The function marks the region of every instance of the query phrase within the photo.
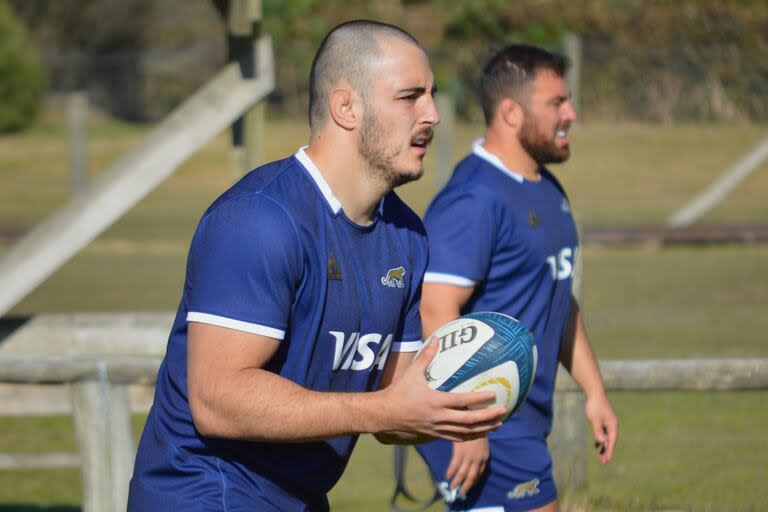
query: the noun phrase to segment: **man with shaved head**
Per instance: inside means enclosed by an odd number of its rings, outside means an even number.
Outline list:
[[[391,189],[421,176],[426,149],[439,118],[433,99],[434,80],[426,55],[413,37],[394,26],[370,21],[353,21],[336,27],[323,41],[313,63],[311,75],[310,142],[290,157],[255,169],[216,200],[204,214],[191,242],[183,294],[157,379],[155,399],[140,442],[129,498],[129,511],[328,511],[327,493],[340,478],[359,433],[373,433],[383,442],[415,443],[439,437],[455,441],[473,439],[499,426],[503,408],[476,409],[492,397],[489,393],[442,393],[428,388],[423,373],[438,344],[430,344],[415,361],[412,354],[421,347],[420,295],[427,254],[425,232],[420,220]]]

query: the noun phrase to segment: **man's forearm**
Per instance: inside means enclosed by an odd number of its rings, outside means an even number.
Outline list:
[[[566,332],[566,336],[572,338],[564,340],[560,360],[571,374],[576,382],[588,397],[594,394],[605,394],[604,384],[595,355],[588,338],[581,313],[574,300],[574,307],[569,323],[569,327]]]
[[[196,427],[204,435],[211,437],[280,442],[304,442],[325,439],[337,436],[377,431],[387,428],[386,416],[386,406],[376,393],[343,393],[319,392],[307,389],[269,371],[253,368],[240,371],[224,382],[219,381],[218,387],[199,394],[196,400],[190,400]]]

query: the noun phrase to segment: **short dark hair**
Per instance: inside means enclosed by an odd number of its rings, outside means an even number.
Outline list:
[[[550,71],[563,78],[569,66],[568,58],[535,46],[520,44],[510,44],[493,53],[483,69],[481,81],[481,102],[486,125],[490,125],[497,108],[502,99],[510,97],[525,107],[527,102],[528,85],[535,79],[537,73],[543,70]]]
[[[309,122],[311,130],[322,126],[327,119],[327,102],[332,89],[342,80],[347,80],[356,91],[364,96],[370,86],[367,68],[372,59],[379,55],[380,49],[377,38],[384,37],[394,37],[412,43],[421,48],[418,42],[412,35],[396,26],[371,20],[354,20],[338,25],[328,33],[320,45],[313,60],[310,73],[309,94]]]

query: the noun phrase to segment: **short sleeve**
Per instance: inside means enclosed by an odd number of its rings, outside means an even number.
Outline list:
[[[290,216],[281,206],[268,197],[257,194],[227,200],[212,207],[201,220],[191,245],[187,271],[187,320],[217,325],[280,339],[284,338],[293,299],[301,277],[302,261],[300,238]]]
[[[425,277],[425,282],[450,284],[462,287],[470,287],[486,278],[494,248],[496,229],[492,203],[476,189],[470,188],[446,189],[435,199],[426,212],[424,220],[429,240],[429,263]]]
[[[409,295],[402,318],[399,338],[392,345],[392,352],[416,352],[422,347],[422,325],[419,311],[420,307],[423,280],[428,260],[428,248],[426,238],[422,236],[418,238],[418,243],[414,254],[409,291]]]

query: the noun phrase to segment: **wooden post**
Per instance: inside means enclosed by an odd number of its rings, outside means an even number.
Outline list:
[[[553,458],[554,475],[561,499],[570,503],[580,499],[584,496],[588,480],[587,469],[587,432],[584,414],[585,397],[579,389],[572,391],[559,391],[554,394],[554,424],[552,433],[548,441]]]
[[[249,171],[265,163],[266,159],[264,148],[264,143],[266,131],[265,121],[266,119],[266,101],[261,101],[254,106],[243,118],[244,163],[243,172]]]
[[[577,113],[580,113],[580,89],[582,61],[582,44],[581,37],[570,32],[565,32],[563,39],[563,45],[566,56],[569,58],[571,64],[568,70],[566,78],[571,94],[571,102]]]
[[[560,367],[558,380],[568,380],[568,390],[557,390],[554,394],[553,401],[554,415],[552,432],[548,440],[553,459],[554,476],[561,498],[571,503],[586,497],[587,477],[587,433],[584,413],[585,397],[564,368]],[[583,286],[583,256],[580,248],[574,263],[573,287],[572,292],[577,301],[581,302]],[[576,221],[576,226],[579,239],[583,241],[581,225]],[[578,217],[574,214],[574,220]]]
[[[71,179],[71,187],[72,195],[76,195],[81,192],[85,188],[87,181],[87,133],[88,101],[87,94],[82,91],[77,91],[69,94],[67,113],[70,137]]]
[[[132,436],[130,402],[127,384],[109,384],[109,397],[108,424],[110,464],[112,473],[111,490],[114,512],[122,512],[126,510],[128,497],[129,483],[132,476],[136,450]]]
[[[105,385],[97,380],[88,380],[74,383],[71,388],[72,392],[73,415],[77,440],[81,457],[81,465],[83,497],[83,512],[112,512],[112,494],[111,474],[108,457],[109,445],[106,417],[108,395]]]
[[[454,144],[455,112],[454,105],[452,99],[448,93],[436,93],[436,101],[441,120],[435,129],[436,135],[435,139],[436,145],[436,166],[435,177],[433,181],[435,184],[435,191],[439,190],[448,180],[451,175],[454,166],[453,155]]]
[[[110,384],[107,374],[107,365],[101,360],[98,364],[98,378],[74,383],[72,387],[73,414],[77,439],[81,455],[84,512],[121,512],[126,510],[129,483],[133,468],[133,461],[135,454],[131,432],[129,398],[126,384]]]
[[[257,78],[258,70],[260,66],[258,53],[255,49],[255,43],[261,34],[261,17],[262,8],[260,0],[231,0],[228,6],[226,15],[229,34],[228,41],[229,60],[240,62],[244,78]],[[263,141],[265,136],[265,104],[262,100],[232,125],[232,160],[234,175],[237,179],[250,170],[265,162],[264,147]]]

